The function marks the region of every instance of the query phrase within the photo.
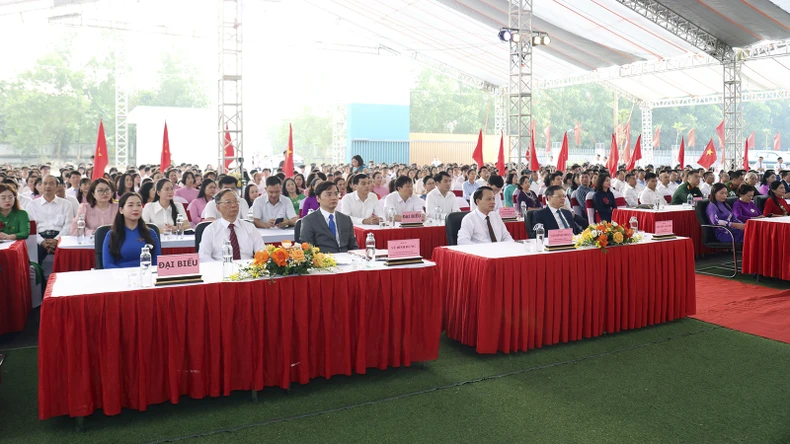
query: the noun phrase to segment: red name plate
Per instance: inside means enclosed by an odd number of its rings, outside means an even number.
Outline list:
[[[551,246],[573,244],[573,229],[557,229],[555,230],[548,230],[548,245]]]
[[[499,209],[499,213],[502,219],[509,219],[516,218],[516,209],[513,207],[503,207]]]
[[[199,266],[199,254],[194,253],[192,254],[168,255],[162,255],[158,256],[158,276],[191,275],[200,273]]]
[[[403,212],[402,217],[401,223],[422,223],[422,212],[416,211],[411,212]]]
[[[693,203],[696,203],[703,200],[705,198],[701,197],[694,197],[692,200]]]
[[[416,257],[421,257],[420,252],[420,239],[410,239],[408,240],[389,240],[387,249],[388,253],[388,260]]]
[[[655,227],[654,234],[659,235],[668,235],[673,234],[673,221],[670,220],[666,221],[655,221]]]

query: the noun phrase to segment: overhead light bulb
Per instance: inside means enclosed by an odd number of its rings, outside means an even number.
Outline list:
[[[504,42],[509,42],[512,40],[513,36],[512,32],[506,28],[502,28],[499,33],[498,35],[500,40]]]
[[[549,45],[551,41],[550,37],[547,34],[542,37],[542,45]]]
[[[540,36],[536,35],[532,37],[532,42],[533,46],[535,45],[539,45],[540,43]]]

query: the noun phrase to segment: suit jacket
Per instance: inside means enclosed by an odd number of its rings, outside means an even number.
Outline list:
[[[536,211],[532,214],[532,220],[533,224],[541,223],[546,231],[551,230],[560,229],[550,207],[548,206]],[[576,222],[572,213],[565,209],[561,209],[561,211],[574,234],[578,234],[582,232],[581,227]]]
[[[346,252],[350,250],[358,249],[352,221],[350,217],[335,210],[336,225],[340,239],[339,244],[329,229],[327,222],[320,210],[317,210],[304,217],[301,221],[300,242],[306,242],[318,247],[323,252],[333,253]]]

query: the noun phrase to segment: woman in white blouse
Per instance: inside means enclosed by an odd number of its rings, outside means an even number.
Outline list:
[[[169,228],[175,232],[178,215],[181,215],[183,219],[181,229],[186,230],[191,228],[190,224],[183,206],[181,203],[173,201],[174,193],[174,188],[172,183],[167,179],[160,179],[156,184],[156,189],[154,201],[146,205],[143,209],[143,218],[146,223],[154,224],[162,230]]]

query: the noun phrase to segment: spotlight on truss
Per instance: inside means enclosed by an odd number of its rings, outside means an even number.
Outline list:
[[[514,39],[513,38],[513,34],[510,29],[506,28],[501,28],[498,35],[500,40],[504,42],[509,42]]]

